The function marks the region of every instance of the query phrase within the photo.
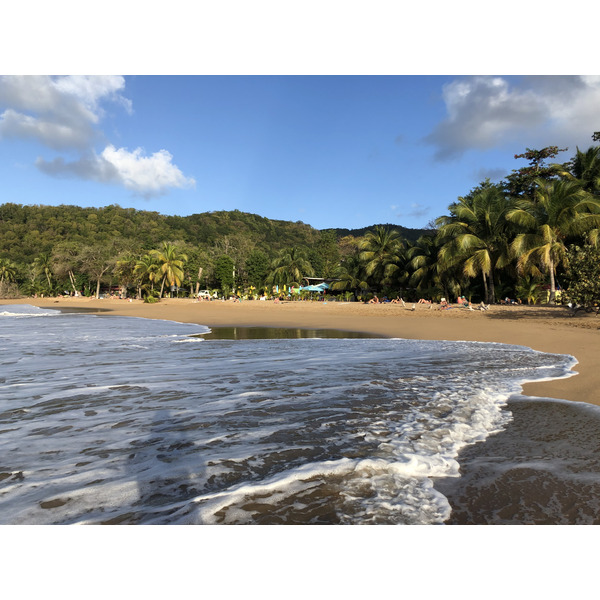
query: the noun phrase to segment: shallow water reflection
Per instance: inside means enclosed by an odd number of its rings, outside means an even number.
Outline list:
[[[237,340],[260,339],[291,339],[314,338],[356,339],[381,338],[382,336],[357,332],[343,331],[330,329],[314,329],[259,327],[212,327],[210,333],[200,335],[195,337],[201,337],[207,340]]]

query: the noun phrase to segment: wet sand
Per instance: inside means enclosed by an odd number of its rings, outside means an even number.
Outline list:
[[[189,299],[164,299],[155,304],[147,304],[137,300],[74,298],[58,298],[38,299],[26,298],[18,300],[0,300],[0,304],[27,303],[42,307],[66,309],[81,308],[106,314],[169,320],[202,324],[211,327],[275,327],[309,329],[334,329],[413,339],[459,340],[503,343],[527,346],[539,351],[573,355],[579,363],[575,368],[577,375],[567,379],[527,384],[523,392],[528,395],[563,399],[600,405],[600,370],[597,357],[600,349],[600,317],[583,313],[571,317],[567,308],[561,307],[493,306],[487,311],[470,311],[455,305],[449,310],[441,310],[435,305],[402,306],[397,304],[367,305],[359,303],[321,302],[203,301],[199,302]]]

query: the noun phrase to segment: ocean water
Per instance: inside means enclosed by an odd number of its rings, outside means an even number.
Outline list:
[[[524,347],[485,343],[353,338],[207,339],[209,327],[165,321],[61,312],[24,305],[0,305],[0,524],[439,524],[449,522],[507,522],[506,512],[527,523],[527,508],[510,510],[513,488],[504,513],[488,506],[489,518],[468,505],[465,485],[477,490],[479,501],[495,487],[485,478],[498,466],[494,481],[520,466],[512,431],[515,406],[562,407],[564,403],[536,401],[520,396],[522,382],[571,376],[576,362],[571,356],[539,353]],[[575,486],[559,444],[554,461],[528,460],[526,469],[538,474],[546,469]],[[488,457],[488,469],[482,467],[481,451],[494,440],[503,440],[502,465]],[[583,457],[576,465],[586,484],[600,479]],[[579,414],[583,422],[600,421],[593,407]],[[588,513],[575,510],[574,522],[589,522]],[[553,443],[560,434],[546,432]],[[528,450],[536,456],[535,439]]]

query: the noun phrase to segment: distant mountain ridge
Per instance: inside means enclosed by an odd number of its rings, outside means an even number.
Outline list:
[[[359,237],[363,236],[368,232],[379,226],[389,230],[397,230],[401,237],[411,242],[415,242],[423,235],[431,235],[432,231],[429,229],[421,229],[409,228],[398,225],[386,223],[387,224],[374,224],[370,226],[358,229],[353,229],[337,228],[331,229],[336,232],[337,238],[348,236]]]

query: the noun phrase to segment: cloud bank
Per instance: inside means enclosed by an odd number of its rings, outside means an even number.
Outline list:
[[[107,144],[100,154],[96,153],[95,146],[105,142],[99,125],[105,113],[103,107],[108,102],[116,103],[131,115],[132,111],[131,103],[122,93],[125,87],[125,78],[118,76],[67,76],[61,77],[39,76],[2,76],[0,80],[0,111],[0,139],[22,139],[35,141],[50,149],[60,152],[78,152],[78,160],[67,162],[62,155],[50,161],[41,158],[37,158],[36,165],[42,172],[52,176],[73,177],[105,183],[118,184],[133,192],[146,198],[166,193],[170,188],[182,188],[196,185],[194,180],[185,176],[173,162],[171,154],[163,149],[145,157],[142,148],[136,148],[133,152]]]
[[[534,76],[515,79],[514,83],[503,77],[478,76],[458,79],[444,86],[443,98],[448,116],[424,140],[436,148],[435,155],[436,160],[449,160],[458,158],[468,150],[487,150],[509,142],[532,147],[534,143],[562,145],[574,140],[590,140],[594,127],[598,128],[598,107],[600,103],[600,78],[581,76]]]

